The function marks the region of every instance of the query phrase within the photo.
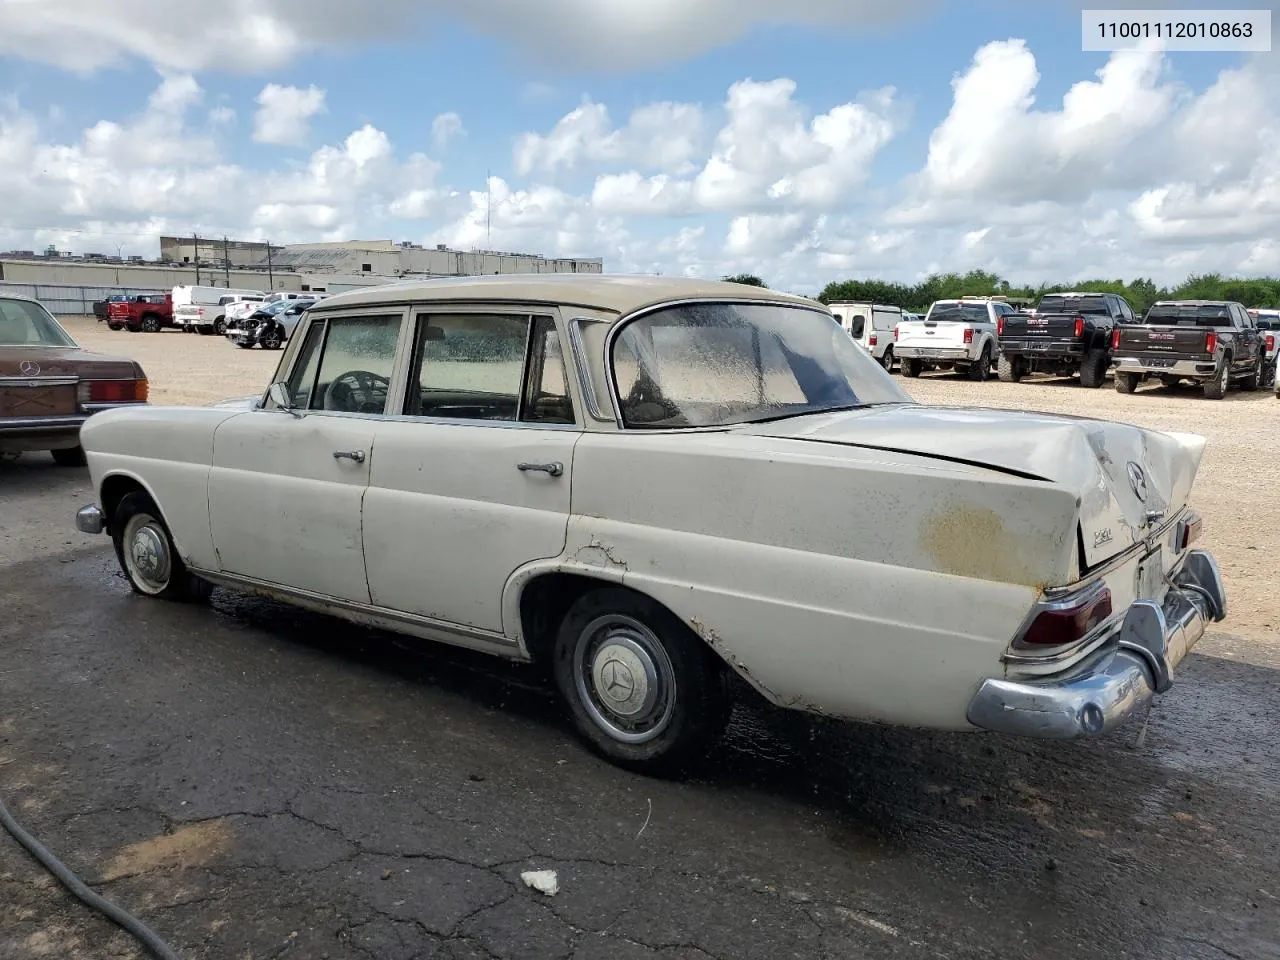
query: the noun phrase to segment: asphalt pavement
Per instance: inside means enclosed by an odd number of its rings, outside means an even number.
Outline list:
[[[0,799],[68,865],[167,939],[183,958],[646,960],[927,957],[1280,958],[1280,666],[1275,647],[1221,633],[1204,639],[1148,718],[1098,743],[1036,743],[986,735],[947,735],[813,720],[748,701],[738,708],[725,746],[688,782],[650,780],[613,768],[581,749],[538,671],[369,630],[219,589],[210,606],[178,606],[131,595],[106,540],[73,531],[73,509],[89,499],[87,474],[32,457],[0,466]],[[128,937],[69,897],[8,837],[0,834],[0,959],[142,957]],[[554,897],[526,887],[522,872],[556,870]]]

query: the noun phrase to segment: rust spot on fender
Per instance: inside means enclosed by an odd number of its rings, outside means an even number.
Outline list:
[[[958,503],[933,512],[923,519],[919,533],[920,544],[939,572],[952,575],[1029,586],[1043,592],[1045,560],[1060,546],[1046,538],[1015,534],[1008,530],[1002,517],[993,510]]]
[[[110,861],[102,874],[105,882],[161,869],[177,867],[182,868],[201,866],[224,851],[232,841],[232,829],[225,819],[216,819],[186,826],[169,833],[125,847]]]

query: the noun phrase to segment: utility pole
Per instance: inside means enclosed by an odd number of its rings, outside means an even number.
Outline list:
[[[199,241],[198,234],[193,233],[194,254],[193,258],[195,263],[195,285],[199,287],[200,283],[199,247]]]
[[[228,290],[230,287],[229,271],[230,267],[229,248],[228,237],[224,235],[223,243],[224,263],[224,277]]]
[[[491,174],[489,170],[486,171],[486,248],[491,247]]]
[[[272,258],[272,245],[269,239],[267,241],[267,258],[269,281],[269,291],[274,289]]]

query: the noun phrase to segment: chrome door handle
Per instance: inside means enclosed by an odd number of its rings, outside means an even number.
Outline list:
[[[560,477],[563,473],[563,464],[559,462],[554,462],[541,464],[524,462],[517,464],[517,469],[523,472],[543,472],[552,477]]]
[[[333,456],[335,460],[348,459],[356,463],[363,463],[365,460],[365,453],[361,450],[353,451],[334,451]]]

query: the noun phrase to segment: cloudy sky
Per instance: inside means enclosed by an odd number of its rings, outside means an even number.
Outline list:
[[[609,271],[712,275],[750,270],[778,287],[813,293],[829,280],[872,276],[909,281],[936,270],[991,269],[1015,282],[1140,275],[1175,282],[1192,272],[1280,273],[1280,54],[1081,53],[1079,2],[997,0],[538,0],[379,0],[378,4],[330,0],[0,0],[0,249],[44,247],[156,256],[161,232],[297,241],[385,238],[566,256],[602,256]]]

